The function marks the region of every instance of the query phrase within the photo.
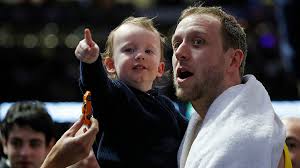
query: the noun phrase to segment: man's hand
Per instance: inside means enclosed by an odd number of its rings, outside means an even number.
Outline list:
[[[91,32],[87,27],[84,31],[84,39],[80,41],[75,50],[75,56],[81,61],[90,64],[94,62],[98,59],[99,53],[99,49],[98,45],[94,42],[92,38]]]
[[[91,118],[91,126],[85,130],[85,131],[78,134],[77,133],[83,125],[83,118],[81,118],[81,119],[75,122],[72,127],[68,129],[56,143],[51,150],[44,161],[41,167],[42,168],[64,168],[73,164],[87,157],[89,154],[91,150],[97,134],[99,130],[97,119]]]

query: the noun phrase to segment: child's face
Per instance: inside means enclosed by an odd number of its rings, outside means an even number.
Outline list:
[[[124,24],[115,31],[113,42],[113,69],[116,73],[118,78],[131,86],[132,86],[143,91],[151,90],[153,82],[157,77],[161,77],[164,71],[164,64],[161,60],[160,38],[159,34],[148,30],[142,27],[132,24]]]

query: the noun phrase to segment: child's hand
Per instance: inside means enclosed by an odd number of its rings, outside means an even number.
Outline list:
[[[76,48],[75,53],[75,55],[80,61],[91,64],[91,63],[95,62],[98,58],[99,54],[99,48],[97,44],[93,41],[91,33],[89,29],[87,27],[84,31],[84,39],[80,41]]]

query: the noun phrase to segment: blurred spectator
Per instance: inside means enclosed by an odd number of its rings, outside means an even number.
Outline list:
[[[293,167],[295,168],[299,168],[300,166],[300,118],[292,117],[288,117],[290,118],[286,118],[282,119],[283,122],[286,128],[286,143],[288,147],[290,154],[292,162]]]
[[[43,103],[36,101],[23,101],[14,103],[9,109],[4,119],[1,124],[1,139],[3,146],[4,153],[7,155],[7,159],[1,159],[0,167],[15,168],[21,167],[32,168],[39,168],[44,160],[46,156],[52,147],[55,141],[54,135],[53,133],[54,125],[53,121],[51,117],[48,113]]]

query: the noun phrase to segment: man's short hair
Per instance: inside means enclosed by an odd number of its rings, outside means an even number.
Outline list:
[[[17,125],[21,127],[28,126],[34,130],[35,131],[43,133],[45,136],[46,141],[46,145],[50,145],[49,144],[52,138],[54,138],[54,123],[45,106],[43,102],[37,101],[18,101],[20,102],[15,102],[8,110],[6,115],[1,124],[1,136],[7,140],[12,129],[14,125]]]

